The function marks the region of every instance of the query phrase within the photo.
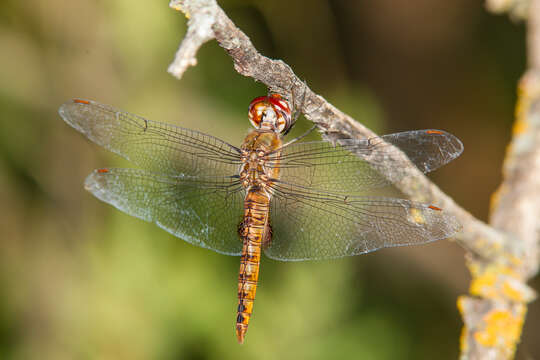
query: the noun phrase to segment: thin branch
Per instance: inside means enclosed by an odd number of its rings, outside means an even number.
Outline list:
[[[186,11],[186,16],[190,18],[188,25],[188,32],[175,56],[175,59],[168,69],[169,73],[180,79],[189,66],[195,66],[197,62],[195,55],[200,47],[206,42],[214,38],[212,27],[216,20],[216,12],[219,8],[216,6],[208,6],[203,1],[195,2],[190,5],[192,17]],[[171,2],[170,6],[176,10],[182,10],[180,2]]]
[[[202,38],[206,39],[213,36],[232,58],[236,71],[263,83],[273,91],[295,97],[294,102],[301,105],[300,109],[307,119],[313,121],[322,133],[323,138],[334,143],[341,139],[370,138],[378,135],[339,110],[315,93],[301,80],[293,72],[289,66],[280,60],[272,60],[258,53],[247,36],[236,27],[214,0],[174,0],[169,4],[172,8],[181,10],[189,16],[188,31],[170,68],[187,69],[182,64],[193,62],[191,49],[201,44],[199,33],[206,31],[208,22],[194,19],[207,16],[211,24],[212,33],[206,32]],[[477,256],[484,258],[497,257],[499,252],[505,251],[506,237],[478,220],[458,205],[410,163],[405,157],[396,160],[401,168],[409,166],[411,175],[394,184],[413,200],[435,204],[446,212],[455,216],[463,226],[463,231],[455,236],[459,242]],[[392,174],[397,167],[395,162],[389,162],[386,170],[388,178],[395,178]],[[193,28],[204,22],[205,27],[201,32]],[[186,58],[178,57],[179,54],[188,54]],[[182,71],[177,76],[182,76]]]
[[[490,226],[474,217],[458,205],[426,177],[397,149],[389,146],[389,161],[381,172],[390,179],[395,178],[396,169],[403,173],[405,167],[411,175],[393,184],[413,200],[435,204],[446,212],[456,217],[463,226],[463,231],[455,235],[455,239],[469,251],[469,267],[473,276],[470,292],[474,297],[461,297],[458,303],[466,325],[462,339],[462,359],[476,359],[489,353],[493,359],[506,359],[512,356],[520,334],[526,310],[526,303],[534,298],[534,293],[526,284],[526,279],[537,271],[538,257],[537,252],[529,253],[531,243],[537,244],[537,230],[532,221],[521,229],[521,224],[540,213],[536,205],[528,206],[511,218],[518,223],[507,226],[500,220],[506,212],[516,210],[516,206],[506,205],[508,199],[519,195],[522,200],[528,196],[529,203],[536,203],[540,197],[540,190],[536,187],[532,193],[521,187],[514,188],[516,179],[510,180],[513,172],[521,174],[532,166],[531,161],[537,161],[536,166],[540,167],[540,155],[535,152],[540,135],[536,134],[529,138],[531,151],[528,156],[516,158],[515,162],[507,160],[506,171],[507,183],[500,188],[498,205],[500,213],[494,212],[492,218],[495,227]],[[187,66],[195,64],[195,52],[205,42],[213,38],[224,48],[232,59],[236,72],[264,83],[271,91],[287,95],[299,108],[306,118],[316,124],[324,139],[335,143],[341,139],[373,138],[376,134],[336,108],[314,92],[294,74],[291,68],[282,61],[270,59],[259,54],[249,39],[226,15],[214,0],[172,0],[170,6],[185,13],[189,20],[187,33],[170,68],[175,76],[181,77]],[[539,2],[540,0],[507,0],[513,2],[513,10],[517,3]],[[536,74],[534,78],[535,100],[540,92]],[[537,109],[540,105],[534,100],[528,108]],[[537,186],[533,175],[528,186]],[[528,230],[530,240],[522,238]],[[519,152],[520,147],[517,143],[513,148]],[[531,5],[531,13],[535,12],[535,6]],[[537,24],[532,17],[529,24]],[[514,192],[506,193],[511,186]],[[532,79],[533,75],[528,75],[526,79]],[[522,164],[516,167],[511,163]]]

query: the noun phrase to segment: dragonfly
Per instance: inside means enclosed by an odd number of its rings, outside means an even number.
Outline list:
[[[382,248],[422,244],[450,237],[461,229],[459,222],[439,207],[403,199],[375,195],[380,188],[391,187],[392,183],[410,174],[395,167],[392,176],[385,176],[383,168],[391,158],[389,150],[397,148],[422,172],[427,173],[458,157],[464,149],[458,137],[441,130],[415,130],[364,139],[341,140],[334,144],[324,141],[305,141],[297,138],[284,144],[283,137],[296,122],[290,104],[282,95],[271,93],[255,98],[248,106],[248,117],[253,127],[239,148],[213,136],[194,130],[154,121],[89,100],[74,99],[60,106],[59,113],[63,120],[95,143],[131,161],[139,168],[104,168],[95,170],[85,179],[85,188],[99,199],[134,217],[150,222],[189,243],[226,255],[241,256],[238,283],[238,304],[235,326],[237,341],[243,344],[253,310],[262,252],[269,258],[282,261],[295,261],[333,259],[368,253]]]

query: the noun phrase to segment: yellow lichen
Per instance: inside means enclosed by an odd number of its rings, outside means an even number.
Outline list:
[[[518,288],[511,283],[514,281],[521,281],[519,274],[511,267],[505,264],[498,263],[481,268],[475,264],[470,264],[469,268],[472,275],[471,285],[469,290],[471,295],[478,296],[489,299],[509,299],[515,302],[522,302],[525,298],[524,294]],[[512,262],[518,261],[514,256],[508,259]]]
[[[495,274],[489,272],[480,276],[476,276],[472,279],[470,287],[470,294],[476,296],[481,296],[487,298],[493,298],[497,296],[497,293],[495,289],[495,285],[497,278]]]
[[[492,250],[496,252],[500,252],[502,249],[502,244],[499,242],[491,242]]]
[[[515,115],[515,118],[519,118],[523,117],[524,110],[528,105],[531,102],[527,100],[530,98],[527,95],[526,87],[522,81],[517,88],[517,97],[518,99],[516,103],[514,115]]]
[[[459,296],[457,300],[457,307],[459,312],[463,315],[464,313],[464,303],[466,299],[466,297],[464,296]]]
[[[505,297],[515,302],[520,302],[524,301],[524,296],[522,292],[515,288],[509,283],[511,282],[506,281],[503,285],[502,289],[502,293],[506,296]]]
[[[531,105],[531,99],[538,96],[538,89],[534,87],[526,86],[532,84],[529,82],[522,82],[518,88],[517,94],[518,98],[515,109],[515,121],[512,130],[514,136],[522,134],[528,130],[529,126],[526,115],[528,110]]]
[[[517,309],[517,314],[513,314],[511,311],[498,309],[491,311],[487,314],[484,317],[485,328],[474,333],[475,340],[480,344],[487,347],[498,347],[508,349],[510,353],[514,353],[516,345],[520,338],[526,306],[520,304]]]
[[[477,262],[467,262],[467,266],[469,269],[469,270],[473,277],[477,276],[480,270],[479,271],[479,266]]]
[[[501,194],[503,191],[504,190],[502,185],[494,192],[493,193],[490,198],[489,209],[490,213],[493,213],[494,211],[498,206],[500,202],[501,196]]]
[[[478,237],[474,239],[475,243],[474,242],[474,247],[480,249],[484,249],[483,251],[485,252],[500,253],[502,249],[502,247],[501,243],[497,242],[489,241],[485,238],[483,237]]]
[[[515,270],[515,269],[509,266],[503,265],[505,266],[498,266],[497,269],[501,275],[502,274],[511,277],[515,279],[519,279],[519,275]]]
[[[522,265],[523,263],[523,259],[520,258],[515,256],[508,256],[508,259],[510,262],[514,267],[518,267]]]
[[[512,130],[513,135],[516,136],[524,133],[528,130],[529,126],[528,122],[524,120],[524,118],[521,117],[517,118],[513,125]]]
[[[466,325],[464,325],[461,332],[460,339],[460,348],[462,352],[466,351],[468,347],[468,343],[467,338],[468,329]],[[467,298],[466,296],[459,296],[457,299],[457,306],[458,310],[463,317],[465,314],[465,302]]]
[[[184,12],[185,15],[187,19],[190,19],[190,15],[188,11],[183,9],[180,3],[176,3],[171,6],[174,10]]]
[[[460,337],[460,348],[462,353],[466,352],[468,350],[468,346],[467,335],[468,331],[467,326],[464,325],[461,332]]]

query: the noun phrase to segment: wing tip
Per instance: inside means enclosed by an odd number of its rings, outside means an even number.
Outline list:
[[[463,226],[455,216],[446,212],[442,209],[437,207],[433,205],[426,206],[434,212],[432,213],[437,215],[434,219],[438,219],[440,221],[435,221],[431,223],[434,232],[435,229],[439,230],[439,234],[434,234],[431,241],[427,241],[430,242],[440,240],[452,237],[463,230]]]
[[[74,110],[74,106],[86,105],[90,105],[93,103],[89,100],[87,100],[76,98],[72,98],[74,99],[69,100],[64,103],[59,107],[58,112],[62,119],[68,124],[79,131],[82,131],[82,127],[79,124],[79,119],[76,112]]]
[[[104,175],[109,173],[109,169],[97,169],[91,172],[87,177],[84,182],[84,188],[98,198],[103,199],[100,195],[104,186]]]
[[[447,147],[449,156],[448,162],[460,156],[464,150],[464,145],[462,141],[456,136],[446,131],[437,129],[428,129],[423,131],[430,136],[441,136],[446,149]]]

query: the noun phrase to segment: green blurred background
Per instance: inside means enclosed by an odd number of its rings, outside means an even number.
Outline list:
[[[205,45],[198,54],[199,64],[178,81],[165,72],[186,29],[184,16],[168,8],[167,1],[91,0],[2,0],[0,7],[0,359],[9,359],[377,359],[457,359],[461,320],[456,308],[456,297],[467,292],[469,279],[462,248],[448,240],[426,246],[383,250],[372,254],[342,260],[305,263],[282,263],[263,258],[254,316],[244,345],[239,347],[233,334],[239,260],[189,245],[152,225],[128,216],[98,201],[82,188],[83,179],[93,168],[121,164],[117,158],[89,142],[62,121],[56,112],[61,103],[73,97],[91,98],[153,119],[182,125],[216,135],[238,145],[249,129],[246,112],[250,99],[266,92],[265,87],[235,73],[230,58],[213,42]],[[481,0],[396,0],[227,1],[218,2],[264,55],[285,60],[316,92],[379,133],[424,128],[439,128],[452,132],[464,141],[465,153],[458,159],[430,177],[460,204],[482,220],[487,220],[490,196],[500,181],[501,161],[510,136],[516,84],[525,67],[525,25],[513,23],[505,16],[488,15]],[[540,358],[540,306],[535,302],[530,308],[518,359]],[[297,133],[310,124],[302,118]],[[538,278],[532,286],[540,289]]]

